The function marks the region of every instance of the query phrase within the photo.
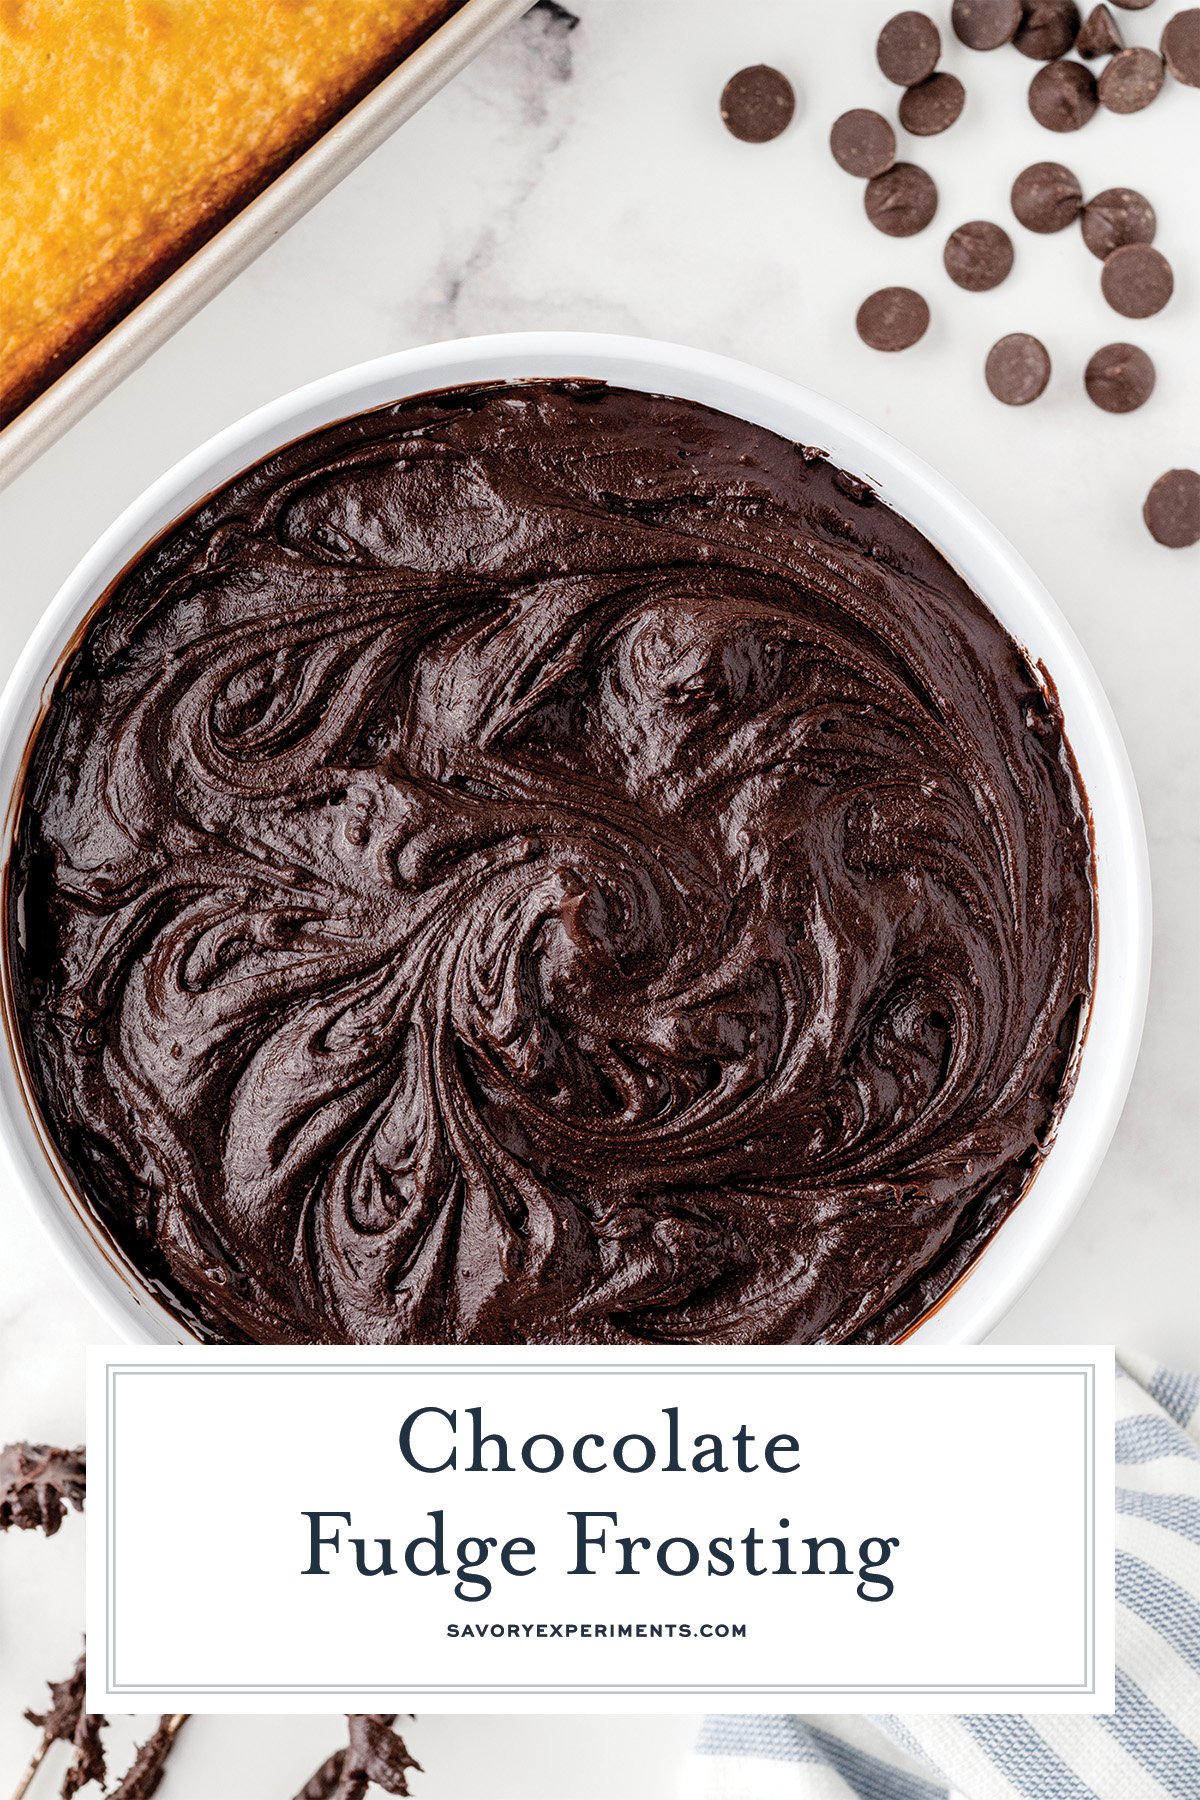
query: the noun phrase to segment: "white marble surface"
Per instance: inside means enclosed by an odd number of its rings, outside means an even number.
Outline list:
[[[539,15],[518,25],[0,498],[0,664],[6,671],[47,598],[100,528],[172,459],[259,402],[337,366],[420,341],[494,329],[552,326],[625,330],[689,341],[754,360],[824,390],[895,433],[944,471],[1009,534],[1065,609],[1106,685],[1130,749],[1148,825],[1155,889],[1155,966],[1144,1049],[1125,1117],[1095,1188],[1067,1238],[995,1334],[998,1341],[1116,1340],[1173,1360],[1196,1361],[1197,1190],[1196,673],[1200,555],[1155,547],[1139,519],[1142,495],[1163,468],[1197,461],[1196,305],[1200,244],[1187,155],[1197,149],[1197,94],[1171,86],[1147,113],[1123,120],[1102,113],[1078,136],[1054,138],[1032,123],[1023,99],[1033,65],[1010,51],[972,57],[948,35],[944,63],[968,82],[968,111],[950,134],[903,147],[938,179],[942,204],[933,228],[911,241],[887,240],[864,221],[860,185],[836,170],[825,147],[830,120],[848,105],[896,106],[871,52],[888,0],[576,0],[584,22],[569,36]],[[421,1800],[586,1800],[611,1792],[651,1800],[675,1791],[690,1721],[499,1721],[427,1718],[412,1728]],[[108,1334],[53,1259],[13,1194],[0,1212],[0,1438],[82,1436],[81,1348]],[[1121,322],[1099,298],[1099,267],[1073,232],[1037,239],[1011,223],[1006,202],[1012,176],[1029,161],[1067,160],[1090,193],[1121,182],[1142,188],[1159,208],[1159,242],[1176,266],[1177,296],[1155,320]],[[33,1737],[18,1712],[71,1663],[81,1623],[81,1529],[75,1519],[52,1544],[14,1534],[0,1544],[0,1794],[15,1778]],[[285,1800],[337,1738],[336,1722],[195,1720],[178,1754],[163,1800]],[[729,72],[761,59],[784,67],[798,87],[798,119],[774,145],[738,145],[719,126],[715,100]],[[1160,387],[1145,409],[1125,419],[1099,414],[1082,394],[1081,371],[1093,347],[1124,337],[1143,345],[1157,361]],[[1009,223],[1018,249],[1015,274],[993,294],[967,295],[952,287],[939,263],[946,230],[973,216]],[[1053,385],[1031,409],[1004,409],[984,391],[980,368],[988,344],[1014,328],[1042,335],[1055,361]],[[852,318],[865,293],[895,281],[923,289],[935,315],[924,343],[885,359],[858,344]],[[1118,15],[1129,42],[1155,42],[1170,4]]]

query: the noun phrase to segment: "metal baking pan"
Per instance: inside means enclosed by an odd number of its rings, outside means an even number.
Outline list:
[[[530,8],[531,0],[466,0],[453,15],[233,218],[0,431],[0,487],[10,481],[185,322],[442,87],[505,25]]]

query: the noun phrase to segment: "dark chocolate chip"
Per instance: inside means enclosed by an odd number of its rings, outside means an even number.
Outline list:
[[[1086,392],[1096,405],[1107,412],[1119,414],[1134,411],[1148,400],[1154,389],[1156,377],[1155,368],[1149,356],[1138,347],[1127,343],[1114,343],[1098,349],[1088,362],[1084,376]]]
[[[1144,318],[1159,312],[1170,300],[1174,284],[1173,272],[1166,258],[1155,247],[1136,243],[1121,246],[1111,252],[1104,262],[1101,273],[1101,286],[1104,297],[1112,308],[1126,317]]]
[[[1142,10],[1152,4],[1154,0],[1114,0],[1114,4],[1119,6],[1126,10]]]
[[[1035,0],[1025,5],[1022,20],[1013,40],[1018,50],[1032,59],[1047,62],[1064,55],[1070,50],[1080,27],[1080,14],[1074,0]]]
[[[1049,234],[1065,228],[1078,217],[1083,207],[1082,188],[1076,176],[1061,163],[1041,162],[1024,169],[1015,180],[1011,193],[1012,210],[1018,221],[1028,229],[1041,234]]]
[[[902,162],[867,182],[864,202],[868,218],[875,227],[889,236],[906,237],[923,230],[934,217],[937,206],[937,189],[931,177],[917,166]]]
[[[830,134],[831,151],[839,166],[849,174],[863,178],[879,175],[891,167],[895,159],[896,140],[892,127],[884,117],[874,110],[859,108],[845,112],[835,121]]]
[[[732,135],[745,142],[761,143],[776,138],[791,121],[795,108],[795,96],[791,83],[780,71],[767,65],[756,65],[743,69],[730,78],[721,95],[720,108],[721,118]]]
[[[1102,191],[1085,205],[1082,217],[1082,235],[1087,248],[1103,261],[1115,249],[1127,244],[1147,244],[1153,241],[1156,230],[1156,216],[1153,208],[1143,195],[1129,188],[1114,188]]]
[[[1118,114],[1129,114],[1143,109],[1157,97],[1163,85],[1164,73],[1163,59],[1155,52],[1142,46],[1123,50],[1115,55],[1100,74],[1097,86],[1098,98],[1107,109]]]
[[[1166,66],[1173,78],[1187,85],[1200,88],[1200,8],[1190,8],[1175,14],[1164,29],[1160,47]]]
[[[1056,61],[1048,64],[1034,75],[1029,92],[1029,105],[1035,119],[1047,129],[1062,133],[1078,130],[1092,118],[1097,106],[1097,88],[1092,72],[1081,63],[1070,61]]]
[[[953,0],[951,22],[955,34],[964,45],[976,51],[989,51],[1012,41],[1021,23],[1023,8],[1020,0]]]
[[[1151,487],[1143,508],[1143,517],[1152,536],[1165,547],[1177,548],[1188,547],[1200,541],[1200,473],[1190,469],[1172,469],[1160,476]]]
[[[924,136],[936,135],[954,124],[961,114],[965,101],[965,90],[961,81],[952,74],[939,71],[923,82],[905,90],[898,107],[900,123],[913,135]]]
[[[876,50],[878,63],[884,75],[898,86],[909,87],[926,80],[935,71],[941,50],[940,35],[933,21],[920,12],[906,11],[896,15],[886,23],[879,35]]]
[[[943,258],[946,271],[957,285],[969,291],[986,291],[998,286],[1011,271],[1014,259],[1013,245],[1007,233],[999,226],[988,221],[971,221],[957,228],[947,240]]]
[[[996,398],[1009,405],[1026,405],[1043,393],[1049,380],[1051,369],[1050,358],[1043,344],[1033,336],[1016,332],[1000,339],[988,353],[985,366],[985,375],[988,387]]]
[[[905,349],[916,343],[925,334],[930,318],[929,306],[921,295],[906,287],[888,287],[870,295],[861,305],[855,318],[859,335],[868,346],[880,351],[893,352]]]
[[[1108,7],[1102,4],[1095,7],[1089,15],[1077,36],[1074,47],[1077,54],[1088,59],[1111,55],[1124,48],[1123,39]]]

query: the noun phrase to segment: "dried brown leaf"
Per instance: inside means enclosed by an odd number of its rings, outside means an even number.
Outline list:
[[[333,1800],[336,1795],[347,1753],[346,1749],[342,1748],[329,1757],[295,1796],[293,1800]]]
[[[349,1745],[329,1757],[296,1796],[294,1800],[364,1800],[372,1783],[394,1796],[409,1796],[411,1791],[407,1783],[407,1772],[421,1767],[410,1755],[402,1738],[392,1728],[396,1715],[348,1715]]]
[[[407,1782],[407,1771],[421,1767],[410,1755],[402,1738],[391,1728],[395,1715],[351,1715],[348,1719],[350,1742],[335,1800],[362,1800],[371,1784],[379,1785],[389,1795],[409,1796],[411,1792]]]
[[[0,1533],[12,1528],[41,1530],[50,1537],[60,1528],[69,1505],[83,1511],[86,1479],[85,1449],[68,1449],[18,1442],[0,1449]]]
[[[60,1800],[70,1800],[90,1782],[94,1781],[102,1786],[106,1778],[105,1754],[100,1734],[107,1722],[103,1715],[81,1714],[74,1738],[75,1757],[65,1774],[60,1792]]]

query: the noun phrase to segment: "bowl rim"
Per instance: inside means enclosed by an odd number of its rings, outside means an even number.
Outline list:
[[[927,1345],[979,1343],[1016,1301],[1074,1219],[1105,1154],[1124,1105],[1138,1051],[1149,983],[1151,894],[1145,829],[1129,759],[1107,697],[1074,632],[1034,572],[986,517],[941,475],[889,434],[816,391],[731,357],[650,338],[593,332],[529,331],[453,339],[399,351],[336,371],[279,396],[217,432],[155,479],[126,507],[76,564],[34,627],[0,697],[0,788],[5,921],[0,932],[0,990],[7,1055],[0,1051],[0,1142],[21,1193],[69,1271],[114,1330],[135,1343],[195,1342],[195,1336],[152,1291],[84,1206],[46,1133],[29,1088],[10,992],[7,893],[13,837],[28,752],[69,648],[113,582],[155,536],[237,472],[297,438],[344,417],[417,394],[470,383],[579,377],[699,402],[823,450],[926,534],[1056,686],[1093,821],[1097,900],[1095,986],[1077,1077],[1049,1151],[1022,1199],[946,1294],[904,1336]]]

